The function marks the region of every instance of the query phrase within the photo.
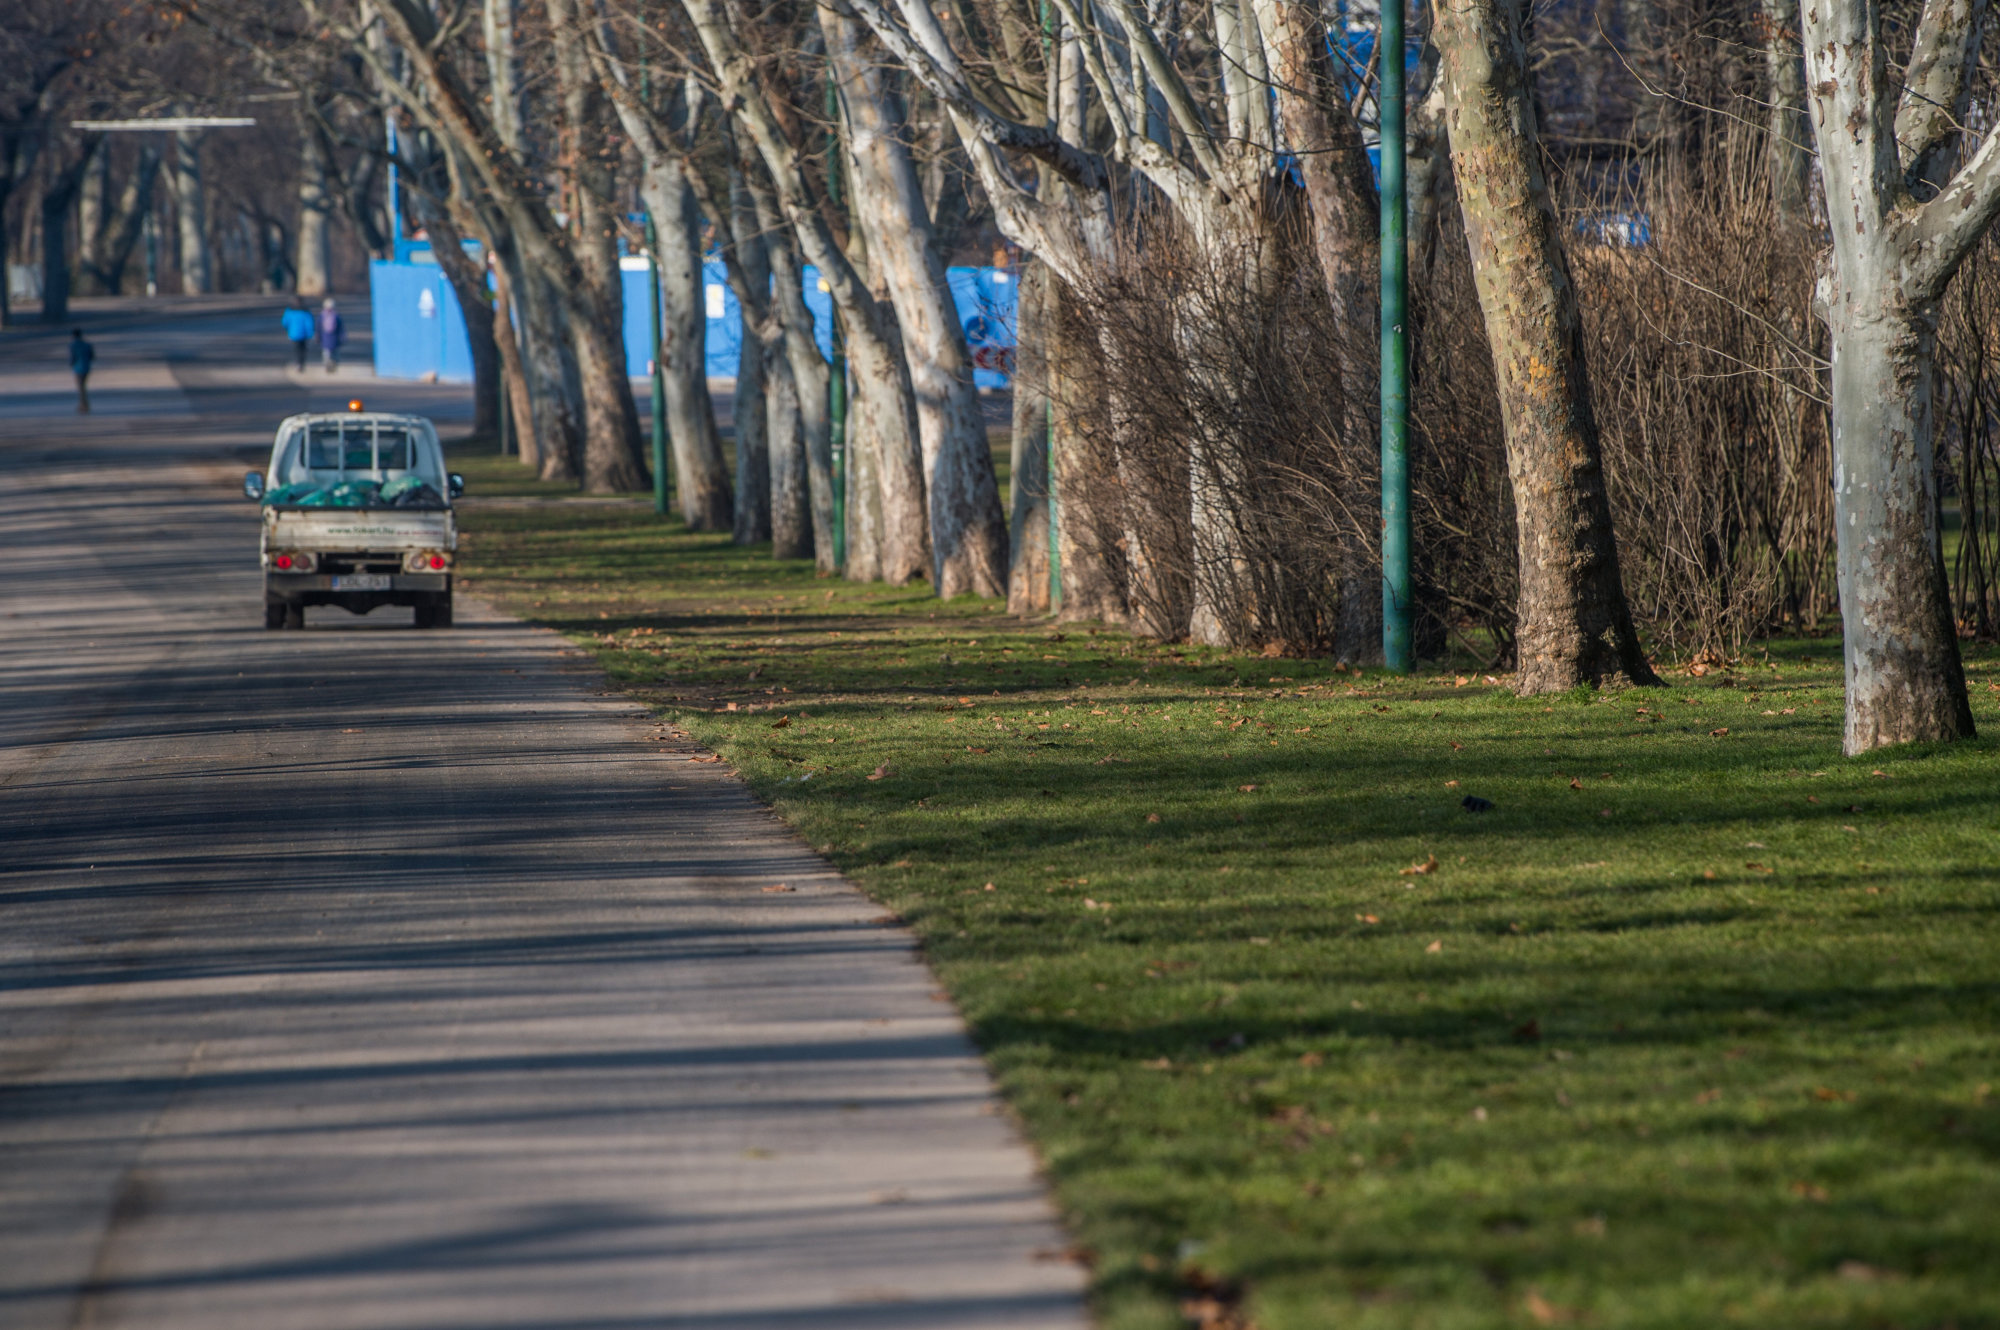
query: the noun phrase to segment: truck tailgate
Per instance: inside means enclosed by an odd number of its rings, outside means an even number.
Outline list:
[[[455,543],[451,512],[432,510],[350,509],[319,508],[315,509],[266,509],[268,540],[273,547],[336,550],[394,550],[424,548],[451,548]]]

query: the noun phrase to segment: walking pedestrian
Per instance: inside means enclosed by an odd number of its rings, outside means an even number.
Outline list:
[[[318,331],[323,363],[327,373],[333,374],[338,366],[338,353],[344,337],[344,324],[332,297],[327,297],[323,302],[318,319]]]
[[[315,336],[316,324],[314,316],[301,299],[296,298],[281,314],[281,323],[286,336],[292,345],[297,370],[302,371],[306,368],[308,350]]]
[[[90,410],[87,383],[94,359],[94,346],[85,339],[81,329],[76,327],[73,332],[69,350],[70,364],[76,379],[78,396],[77,414],[88,414]]]

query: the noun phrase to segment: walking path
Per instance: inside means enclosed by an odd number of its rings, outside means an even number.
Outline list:
[[[261,628],[253,509],[236,484],[283,413],[336,406],[365,376],[289,372],[270,300],[84,305],[78,318],[100,349],[91,418],[74,416],[61,335],[0,337],[0,974],[0,1325],[182,1330],[756,1327],[1083,1327],[1081,1286],[1026,1151],[997,1107],[983,1066],[904,935],[716,767],[665,735],[555,636],[462,601],[456,630],[412,632],[406,611],[311,610],[303,634]],[[462,408],[464,389],[368,384],[370,406]]]

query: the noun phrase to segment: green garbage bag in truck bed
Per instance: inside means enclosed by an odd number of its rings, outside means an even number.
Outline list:
[[[310,496],[322,493],[321,487],[311,482],[295,482],[279,486],[267,492],[262,499],[265,506],[317,506],[310,503]]]

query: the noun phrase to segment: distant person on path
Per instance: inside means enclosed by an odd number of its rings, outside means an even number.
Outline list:
[[[334,373],[338,365],[338,352],[344,337],[344,325],[333,298],[329,297],[324,300],[318,319],[318,333],[324,367],[329,374]]]
[[[291,305],[282,312],[281,319],[282,327],[295,352],[296,368],[302,372],[306,367],[308,350],[315,336],[316,326],[315,318],[303,301],[295,298]]]
[[[70,364],[76,379],[78,396],[77,414],[88,414],[90,410],[87,383],[94,359],[94,346],[85,339],[81,329],[76,327],[73,332],[69,350]]]

